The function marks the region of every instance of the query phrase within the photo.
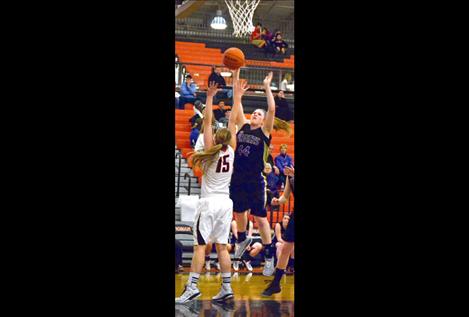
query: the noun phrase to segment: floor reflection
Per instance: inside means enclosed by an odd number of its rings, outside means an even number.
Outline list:
[[[258,300],[233,300],[226,303],[220,304],[207,300],[197,300],[189,304],[179,304],[175,306],[175,317],[193,317],[197,316],[212,317],[277,317],[294,316],[294,301]]]

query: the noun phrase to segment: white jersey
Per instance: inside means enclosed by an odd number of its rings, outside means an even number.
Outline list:
[[[226,151],[219,151],[219,159],[208,167],[207,171],[203,174],[202,178],[201,193],[201,197],[207,197],[211,195],[217,195],[224,194],[229,195],[229,188],[231,177],[233,170],[234,155],[234,151],[232,147],[228,145]]]

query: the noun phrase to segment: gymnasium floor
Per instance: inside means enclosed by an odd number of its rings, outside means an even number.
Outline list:
[[[238,317],[244,316],[248,317],[253,316],[257,317],[266,316],[294,316],[294,275],[287,275],[282,278],[281,284],[282,292],[269,297],[262,297],[261,294],[268,284],[264,281],[270,281],[274,277],[267,277],[263,276],[260,268],[255,268],[251,274],[246,271],[234,272],[232,276],[232,286],[234,293],[234,300],[229,301],[224,305],[218,305],[211,301],[211,297],[218,293],[221,283],[221,274],[214,271],[206,272],[202,273],[199,280],[199,288],[202,294],[198,299],[189,304],[179,304],[175,305],[176,317],[198,316],[223,317],[233,316]],[[188,279],[188,273],[186,269],[184,273],[179,273],[175,275],[176,289],[175,297],[180,296]]]

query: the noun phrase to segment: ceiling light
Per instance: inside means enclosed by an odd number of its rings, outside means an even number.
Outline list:
[[[211,25],[211,26],[213,29],[222,30],[226,29],[227,26],[226,21],[223,17],[222,15],[222,11],[221,10],[217,10],[217,16],[212,20]]]

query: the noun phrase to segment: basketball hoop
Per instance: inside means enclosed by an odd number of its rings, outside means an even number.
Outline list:
[[[252,23],[254,12],[260,1],[261,0],[224,0],[229,10],[229,12],[233,22],[233,26],[234,30],[233,35],[236,37],[242,37],[252,33],[254,27]]]

